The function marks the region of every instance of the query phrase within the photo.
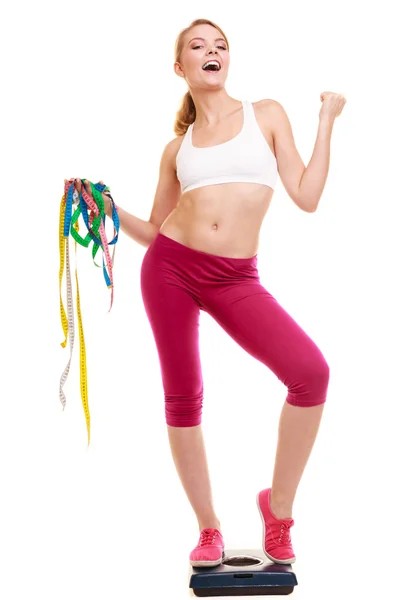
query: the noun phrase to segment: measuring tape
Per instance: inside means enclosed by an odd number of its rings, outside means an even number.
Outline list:
[[[114,288],[112,270],[114,263],[115,250],[120,224],[116,206],[111,196],[109,188],[103,184],[89,182],[93,198],[89,194],[83,184],[86,179],[81,179],[82,184],[80,194],[75,188],[74,179],[64,181],[64,192],[60,205],[59,234],[60,265],[59,274],[60,308],[61,322],[65,338],[61,346],[66,347],[68,335],[70,339],[70,358],[60,380],[59,398],[64,410],[66,405],[66,398],[63,388],[69,373],[72,356],[75,334],[71,278],[69,246],[69,233],[75,239],[75,255],[77,250],[77,243],[87,248],[93,240],[92,258],[94,259],[99,248],[101,248],[106,257],[107,270],[103,259],[103,272],[107,287],[111,290],[111,301],[108,313],[112,309]],[[88,446],[90,443],[90,415],[88,401],[88,393],[85,344],[81,313],[77,267],[75,265],[76,295],[80,348],[80,386],[82,402],[85,415],[88,438]],[[108,243],[105,232],[105,219],[103,192],[110,198],[112,209],[112,218],[114,226],[114,238]],[[64,309],[61,292],[64,262],[66,269],[67,316]],[[84,239],[79,234],[78,219],[81,214],[88,232]],[[114,245],[112,257],[109,252],[108,245]],[[101,267],[95,262],[95,267]]]

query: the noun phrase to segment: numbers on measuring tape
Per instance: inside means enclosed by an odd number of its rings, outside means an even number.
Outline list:
[[[66,180],[64,186],[64,193],[61,200],[59,218],[59,249],[60,257],[59,280],[60,310],[61,324],[65,338],[60,347],[66,348],[69,337],[70,343],[70,354],[68,362],[60,378],[59,397],[64,411],[66,404],[66,398],[63,388],[69,374],[74,344],[75,334],[70,258],[70,251],[69,240],[71,235],[75,242],[75,254],[77,254],[77,243],[86,248],[93,242],[92,258],[96,267],[101,267],[94,261],[97,251],[101,248],[103,255],[103,275],[108,289],[112,289],[109,313],[112,307],[114,295],[114,287],[113,270],[116,244],[118,240],[119,226],[119,219],[116,207],[108,187],[100,183],[94,184],[88,181],[92,193],[92,197],[83,185],[80,193],[75,189],[74,180]],[[82,320],[77,267],[77,261],[75,261],[76,298],[80,349],[80,389],[87,430],[88,444],[90,446],[90,415],[88,397],[88,384],[85,340]],[[114,226],[114,238],[108,243],[105,230],[105,224],[104,201],[101,194],[105,192],[110,199],[112,208],[112,218]],[[62,283],[65,266],[66,284],[67,310],[65,313],[62,297]],[[79,227],[78,220],[81,215],[88,231],[85,238],[79,235]],[[113,245],[113,252],[111,257],[108,246]],[[104,263],[104,254],[106,259]]]

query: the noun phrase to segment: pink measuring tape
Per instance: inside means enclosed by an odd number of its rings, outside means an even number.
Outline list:
[[[88,181],[92,192],[92,197],[87,191],[83,184],[86,180],[82,179],[81,192],[76,189],[75,179],[64,181],[64,194],[61,200],[60,208],[59,231],[60,264],[59,275],[60,307],[61,322],[65,337],[60,346],[66,348],[68,335],[70,339],[70,357],[60,380],[59,398],[64,410],[66,405],[66,399],[63,388],[69,373],[72,356],[75,334],[71,277],[69,247],[69,235],[75,239],[75,253],[77,249],[77,243],[87,248],[93,240],[92,258],[95,258],[97,251],[101,248],[106,258],[106,265],[103,258],[103,273],[107,286],[111,291],[111,299],[109,311],[112,309],[114,285],[112,270],[120,224],[116,205],[111,196],[109,188],[101,183],[94,184]],[[85,342],[81,315],[78,276],[77,269],[75,266],[77,311],[80,343],[80,382],[82,403],[85,415],[89,446],[90,442],[90,414],[88,402],[88,393]],[[107,195],[110,200],[112,208],[112,218],[114,226],[114,238],[108,243],[105,231],[105,218],[103,193]],[[62,299],[62,281],[65,263],[66,275],[67,315],[66,315]],[[81,214],[88,232],[84,238],[79,235],[78,219]],[[110,257],[108,245],[114,245],[112,257]]]

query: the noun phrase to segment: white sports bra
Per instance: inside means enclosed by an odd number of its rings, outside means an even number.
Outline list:
[[[278,173],[276,159],[264,137],[256,119],[252,102],[242,100],[243,110],[243,126],[239,134],[227,142],[209,147],[201,148],[192,145],[192,136],[193,122],[188,128],[176,157],[177,177],[180,182],[182,194],[193,189],[205,186],[233,182],[246,182],[259,183],[275,189]]]

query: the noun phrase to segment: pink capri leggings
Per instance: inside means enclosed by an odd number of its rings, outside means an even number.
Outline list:
[[[168,425],[179,427],[195,426],[201,424],[203,397],[203,381],[199,350],[199,320],[200,310],[206,311],[242,348],[269,368],[287,388],[286,401],[294,406],[307,407],[325,403],[329,378],[329,368],[323,355],[316,345],[270,293],[261,285],[257,267],[257,255],[250,258],[233,258],[217,256],[190,248],[158,232],[144,255],[141,270],[141,288],[144,305],[153,333],[160,363],[165,400],[165,417]]]

